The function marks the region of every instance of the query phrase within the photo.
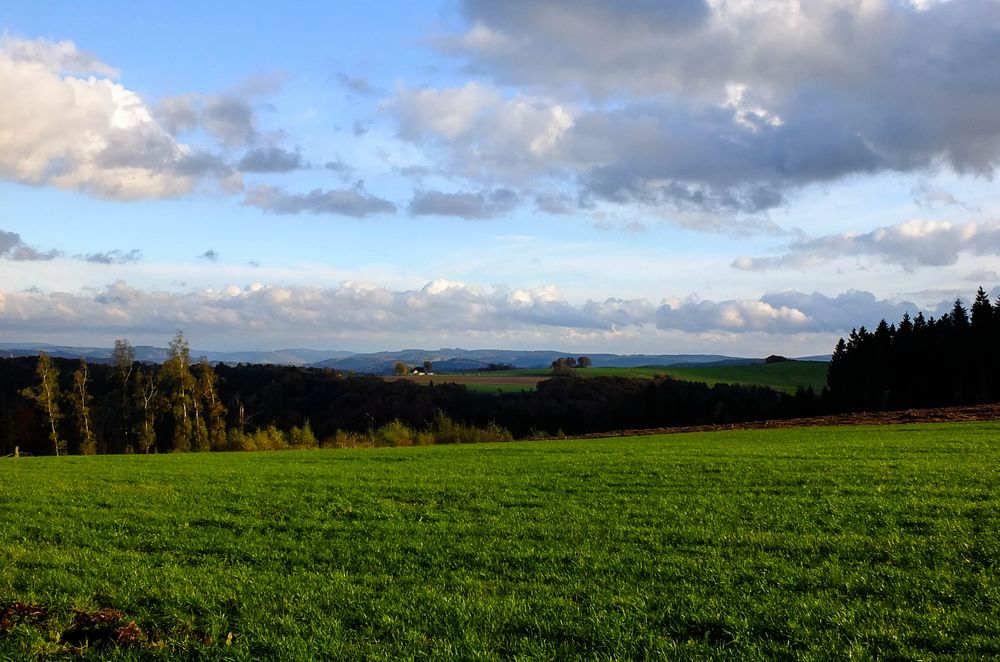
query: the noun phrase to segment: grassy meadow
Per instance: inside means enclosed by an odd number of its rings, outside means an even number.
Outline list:
[[[678,380],[707,383],[710,387],[718,383],[736,384],[748,386],[766,386],[785,393],[793,393],[800,387],[813,388],[818,394],[826,384],[827,363],[814,361],[788,361],[779,363],[730,366],[695,366],[691,367],[649,366],[630,368],[614,368],[596,367],[576,369],[576,376],[584,378],[606,376],[651,379],[660,375],[666,375]],[[462,373],[403,377],[421,383],[461,383],[471,390],[489,393],[531,391],[539,381],[553,377],[551,369],[519,369],[498,372]]]
[[[1000,656],[1000,423],[761,430],[593,440],[302,452],[0,459],[0,658],[210,659],[637,659],[928,658]]]

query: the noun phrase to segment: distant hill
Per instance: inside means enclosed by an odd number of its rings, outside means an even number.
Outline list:
[[[207,359],[210,363],[295,365],[327,368],[364,374],[385,375],[393,373],[395,363],[401,361],[412,367],[430,360],[436,373],[469,372],[485,369],[491,364],[506,364],[518,369],[533,369],[548,368],[557,358],[581,356],[574,353],[546,350],[515,350],[443,348],[437,350],[409,349],[368,353],[356,353],[338,350],[318,350],[297,348],[268,351],[214,351],[191,349],[192,360]],[[641,354],[625,355],[600,353],[587,355],[595,368],[636,368],[647,366],[706,367],[742,366],[763,363],[763,359],[709,354]],[[37,355],[41,350],[54,357],[75,359],[81,357],[93,362],[108,362],[112,353],[112,348],[78,347],[38,343],[0,343],[0,356],[8,357]],[[135,347],[136,360],[160,364],[168,357],[167,348],[141,345]],[[800,359],[829,361],[829,355]]]
[[[309,365],[329,359],[351,356],[351,352],[336,350],[318,350],[297,348],[268,351],[245,351],[229,352],[191,349],[192,360],[199,360],[203,357],[212,363],[236,364],[241,363],[287,365]],[[106,362],[111,360],[112,348],[81,347],[65,346],[42,343],[0,343],[0,356],[8,357],[37,355],[40,351],[54,357],[74,359],[83,358],[93,362]],[[168,349],[161,347],[139,345],[134,347],[136,360],[144,362],[161,363],[168,357]]]
[[[366,354],[354,354],[347,357],[330,359],[314,364],[315,366],[378,375],[392,374],[395,363],[400,361],[412,366],[419,366],[425,361],[431,361],[435,373],[468,372],[485,369],[490,364],[506,364],[518,369],[535,369],[548,368],[554,360],[565,357],[579,357],[579,354],[555,351],[481,350],[467,350],[455,348],[443,348],[438,350],[423,350],[409,349],[396,352],[382,352]],[[717,355],[642,355],[586,354],[591,360],[593,367],[613,367],[626,368],[653,365],[665,366],[678,364],[697,365],[709,364],[720,365],[742,365],[763,360]]]

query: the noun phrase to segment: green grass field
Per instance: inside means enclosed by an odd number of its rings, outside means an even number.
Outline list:
[[[237,454],[0,459],[0,660],[38,657],[270,659],[627,659],[936,658],[1000,657],[1000,423],[766,430],[617,439],[420,448]]]
[[[788,361],[778,363],[735,366],[707,366],[689,367],[649,366],[633,368],[595,368],[577,369],[576,374],[581,377],[609,376],[639,378],[651,378],[660,374],[665,374],[679,380],[703,382],[711,386],[718,383],[767,386],[779,391],[793,393],[800,387],[812,387],[817,393],[826,385],[827,363],[814,361]],[[551,377],[551,369],[504,371],[498,375]]]

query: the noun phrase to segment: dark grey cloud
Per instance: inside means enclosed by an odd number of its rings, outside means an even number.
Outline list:
[[[437,41],[440,48],[465,60],[469,71],[496,84],[445,90],[402,91],[382,106],[396,117],[403,139],[450,148],[452,173],[487,177],[550,176],[578,185],[581,198],[725,214],[756,214],[783,205],[788,195],[803,186],[884,172],[918,173],[945,163],[960,173],[993,174],[1000,162],[1000,69],[1000,3],[990,0],[913,3],[886,0],[797,3],[701,2],[523,0],[501,3],[467,0],[460,4],[469,26],[465,32]],[[572,114],[571,123],[546,121],[520,136],[531,140],[499,142],[497,129],[520,126],[528,105],[546,105],[554,118]],[[962,204],[942,191],[921,190],[917,196],[927,204]],[[520,97],[500,93],[513,88]]]
[[[232,166],[223,156],[202,150],[191,150],[181,155],[173,164],[172,169],[177,173],[188,176],[201,177],[209,175],[222,179],[235,175],[236,171]]]
[[[376,86],[372,85],[370,81],[364,78],[360,77],[351,76],[344,72],[338,72],[335,76],[336,81],[345,88],[356,94],[363,96],[370,96],[380,94],[381,90]]]
[[[466,192],[450,193],[438,191],[416,191],[408,207],[410,214],[417,216],[425,215],[448,216],[470,219],[490,219],[511,212],[519,203],[518,195],[511,189],[496,189],[496,190],[473,193]]]
[[[194,95],[182,95],[163,99],[158,102],[154,109],[158,122],[172,135],[177,135],[185,131],[193,129],[199,125],[200,110],[198,106],[198,97]]]
[[[535,196],[535,208],[539,211],[556,215],[563,215],[571,213],[579,207],[576,201],[568,196],[557,194],[540,194]]]
[[[218,261],[219,257],[218,252],[213,249],[209,249],[201,254],[197,256],[197,259],[206,261],[214,263]]]
[[[62,253],[56,250],[41,251],[25,243],[18,233],[0,230],[0,259],[7,259],[15,261],[48,261],[60,256]]]
[[[289,193],[279,188],[270,186],[259,186],[248,191],[243,203],[275,214],[295,214],[306,212],[317,214],[331,214],[361,218],[377,214],[394,214],[397,206],[390,201],[370,194],[366,191],[363,182],[358,181],[353,188],[328,190],[315,189],[305,194]]]
[[[291,151],[275,146],[268,146],[251,149],[243,155],[237,165],[239,171],[261,173],[288,172],[303,168],[305,164],[299,151]]]
[[[253,107],[248,99],[234,95],[222,95],[207,99],[202,106],[201,122],[205,130],[229,146],[239,146],[253,143],[257,137]]]
[[[353,168],[338,158],[334,160],[329,161],[324,164],[324,168],[333,172],[343,175],[345,175],[353,171]]]
[[[142,252],[138,249],[133,249],[129,251],[123,251],[115,248],[114,250],[96,253],[80,254],[73,256],[77,259],[95,264],[116,265],[135,263],[142,259]]]
[[[255,143],[259,135],[256,126],[256,116],[251,97],[234,92],[228,92],[217,95],[206,95],[188,94],[162,99],[155,107],[155,115],[160,124],[173,135],[197,128],[201,128],[207,133],[229,147],[239,147]]]

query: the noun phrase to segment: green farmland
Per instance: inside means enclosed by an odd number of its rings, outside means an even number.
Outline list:
[[[151,658],[274,659],[628,659],[935,658],[1000,657],[1000,423],[762,430],[594,440],[340,451],[0,459],[0,659],[147,659]]]
[[[585,378],[605,376],[650,379],[663,375],[679,380],[705,383],[710,386],[721,383],[749,386],[765,386],[781,392],[794,393],[799,387],[810,388],[819,393],[826,384],[827,363],[815,361],[788,361],[778,363],[729,366],[699,366],[693,367],[647,366],[632,368],[615,368],[595,367],[575,369],[575,376]],[[395,379],[406,379],[420,383],[459,383],[474,391],[490,393],[533,390],[538,382],[553,377],[551,369],[519,369],[506,371],[473,373],[460,373],[423,376],[409,376]]]
[[[778,363],[725,366],[699,366],[687,367],[655,366],[632,368],[589,368],[577,370],[577,375],[585,377],[610,376],[640,378],[649,378],[664,374],[677,380],[702,382],[712,386],[718,383],[723,383],[744,385],[767,386],[779,391],[793,393],[800,387],[811,387],[818,393],[826,383],[827,363],[814,361],[787,361]],[[551,375],[551,371],[537,371],[538,373]]]

